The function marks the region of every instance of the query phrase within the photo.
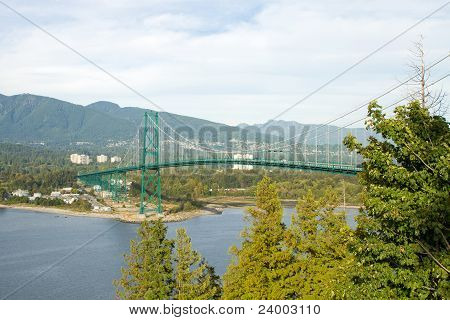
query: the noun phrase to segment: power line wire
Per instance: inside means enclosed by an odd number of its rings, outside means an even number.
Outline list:
[[[351,110],[345,113],[340,115],[337,117],[327,121],[326,123],[322,124],[317,127],[319,129],[328,125],[349,115],[367,106],[371,101],[379,99],[391,93],[402,86],[406,84],[417,76],[421,72],[419,72],[391,88],[379,95]],[[440,58],[433,63],[431,65],[424,69],[424,71],[428,71],[445,60],[450,57],[450,54],[447,55]],[[283,141],[278,141],[270,146],[276,146],[296,138],[303,134],[299,134]]]
[[[408,32],[447,6],[450,2],[446,2],[441,6],[436,9],[407,28],[385,43],[364,57],[359,60],[355,63],[348,67],[338,74],[330,79],[320,86],[292,105],[287,108],[283,111],[267,122],[264,126],[277,119],[308,99],[338,79],[357,66],[371,57]]]

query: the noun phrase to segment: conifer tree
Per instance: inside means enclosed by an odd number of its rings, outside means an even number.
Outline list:
[[[360,176],[361,183],[365,188],[364,210],[359,220],[356,235],[358,240],[352,248],[358,264],[353,276],[355,298],[384,299],[399,299],[408,298],[417,299],[450,298],[449,270],[450,266],[450,248],[448,239],[450,227],[449,183],[450,163],[450,132],[449,125],[443,117],[430,114],[430,110],[415,101],[407,105],[396,107],[393,116],[389,118],[382,112],[383,108],[374,102],[369,105],[367,126],[384,138],[370,137],[368,146],[364,146],[351,136],[345,139],[345,144],[352,150],[356,149],[364,158],[363,171]]]
[[[286,268],[289,264],[291,258],[283,246],[285,226],[282,222],[282,208],[275,184],[269,178],[265,177],[257,184],[256,197],[256,208],[249,209],[246,219],[250,222],[250,226],[245,228],[242,234],[243,240],[241,248],[233,246],[231,250],[234,257],[224,276],[224,299],[285,299],[287,292],[284,281],[286,277]]]
[[[287,231],[287,245],[295,258],[293,263],[289,265],[290,277],[286,280],[287,286],[290,290],[289,299],[326,299],[345,298],[345,289],[348,285],[349,280],[347,274],[351,267],[353,259],[348,250],[348,245],[352,237],[352,232],[345,220],[345,212],[335,212],[338,201],[337,194],[329,188],[323,197],[315,198],[311,191],[297,202],[296,212],[292,217],[292,221]]]
[[[167,228],[163,223],[161,219],[154,221],[143,221],[138,230],[138,240],[131,240],[130,245],[130,253],[125,255],[126,268],[121,268],[122,275],[120,279],[114,281],[118,298],[123,299],[146,299],[150,300],[163,299],[170,299],[173,291],[173,271],[171,258],[173,247],[173,240],[166,240]]]
[[[191,241],[184,228],[177,229],[175,260],[176,264],[175,277],[175,287],[174,298],[178,300],[205,300],[218,299],[221,294],[221,288],[218,276],[216,276],[213,267],[207,264],[206,260],[202,258],[198,252],[192,249]]]

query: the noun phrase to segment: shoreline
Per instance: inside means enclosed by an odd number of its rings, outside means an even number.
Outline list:
[[[153,215],[149,216],[141,215],[136,212],[125,211],[109,213],[87,212],[78,211],[67,209],[51,207],[35,206],[17,204],[11,205],[0,204],[0,209],[3,208],[17,210],[26,210],[43,213],[92,218],[111,219],[126,223],[139,223],[146,219],[149,220],[156,220],[158,215]],[[206,204],[201,208],[190,211],[183,211],[162,216],[162,220],[167,223],[172,222],[178,222],[187,220],[202,216],[211,215],[221,215],[226,208],[240,208],[254,206],[254,200],[249,198],[237,198],[223,197],[225,198],[207,199],[203,199]],[[282,205],[286,207],[295,207],[297,200],[287,199],[282,199]],[[341,209],[345,208],[354,209],[358,209],[363,206],[347,205],[344,207],[341,203],[337,208]]]
[[[50,207],[23,205],[18,204],[12,205],[8,205],[0,204],[0,208],[19,210],[27,210],[41,213],[52,214],[58,214],[72,216],[91,218],[111,219],[126,223],[139,223],[146,219],[149,220],[155,220],[158,218],[155,214],[147,217],[144,215],[140,215],[136,212],[105,213],[76,211],[68,209]],[[223,208],[211,206],[206,206],[203,208],[191,211],[186,211],[169,214],[162,217],[163,222],[177,222],[192,219],[200,216],[220,214],[223,212],[224,206]]]

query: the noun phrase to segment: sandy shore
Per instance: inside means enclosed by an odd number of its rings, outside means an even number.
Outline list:
[[[82,212],[59,208],[35,206],[15,204],[16,205],[4,205],[0,204],[0,208],[17,209],[33,211],[52,214],[59,214],[71,216],[79,216],[93,218],[97,218],[112,219],[129,223],[139,223],[145,219],[150,220],[158,219],[158,216],[154,215],[146,217],[144,215],[140,215],[135,212],[126,211],[106,213],[90,212]],[[175,222],[182,221],[206,215],[222,214],[224,207],[212,205],[206,205],[205,207],[197,210],[174,213],[163,215],[161,219],[165,222]]]

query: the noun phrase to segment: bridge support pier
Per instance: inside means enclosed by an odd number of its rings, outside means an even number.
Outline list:
[[[109,185],[110,185],[111,199],[116,202],[125,201],[127,198],[127,187],[126,172],[115,172],[111,175]]]
[[[158,113],[153,111],[151,112],[146,112],[144,116],[142,131],[140,135],[140,151],[141,188],[140,203],[140,214],[144,214],[154,212],[158,214],[162,214],[161,191],[161,184],[159,164],[159,136]],[[154,168],[149,168],[150,165]]]
[[[159,214],[162,213],[160,173],[159,169],[157,170],[150,170],[146,169],[141,171],[141,190],[140,209],[139,214],[145,214],[155,212]]]

